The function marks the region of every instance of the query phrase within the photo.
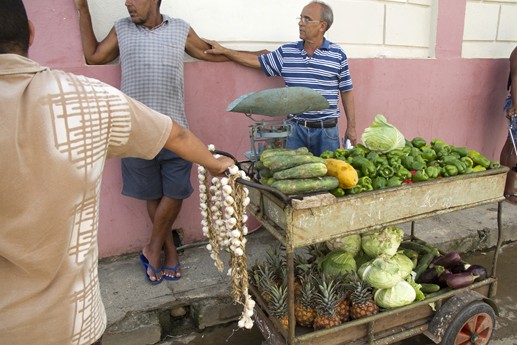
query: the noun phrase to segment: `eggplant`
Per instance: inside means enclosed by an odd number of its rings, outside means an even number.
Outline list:
[[[462,261],[456,265],[452,266],[450,269],[450,270],[452,273],[456,273],[465,272],[470,265],[467,263],[463,261]]]
[[[445,272],[445,268],[442,266],[437,266],[439,265],[431,267],[430,267],[425,270],[419,277],[417,280],[417,283],[433,283],[438,282],[438,278]]]
[[[478,276],[478,278],[476,278],[476,281],[478,281],[486,279],[488,275],[487,272],[487,271],[484,266],[478,265],[470,265],[466,270],[466,272],[468,272]]]
[[[443,255],[436,258],[432,263],[435,265],[439,265],[444,267],[447,269],[449,269],[461,263],[462,261],[460,254],[457,252],[450,252],[448,253]]]
[[[447,286],[448,286],[454,289],[465,287],[472,284],[479,276],[471,273],[469,272],[461,272],[455,274],[451,273],[449,276],[448,274],[445,280],[446,280]]]
[[[437,284],[441,286],[442,287],[447,287],[447,281],[448,277],[452,275],[453,273],[446,269],[445,269],[443,273],[438,277]]]

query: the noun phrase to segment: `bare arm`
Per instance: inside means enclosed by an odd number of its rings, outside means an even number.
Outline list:
[[[356,127],[355,110],[355,105],[353,92],[351,89],[350,91],[342,92],[340,93],[343,106],[347,120],[347,128],[345,134],[345,138],[349,139],[352,145],[357,145]]]
[[[99,43],[96,38],[94,33],[87,0],[74,0],[79,17],[79,21],[82,43],[85,58],[87,63],[94,65],[104,64],[112,61],[119,56],[118,41],[114,27],[102,42]]]
[[[190,28],[187,38],[185,50],[187,54],[195,58],[206,61],[216,62],[229,61],[229,60],[226,56],[222,55],[209,54],[205,54],[205,51],[212,48],[206,41],[202,40],[192,28]]]
[[[508,112],[507,116],[511,117],[516,115],[517,107],[517,46],[512,52],[510,58],[510,66],[511,86],[511,90],[512,106],[508,111]]]
[[[212,47],[203,52],[207,55],[223,55],[228,59],[237,63],[244,66],[253,68],[260,69],[261,67],[258,57],[260,55],[269,52],[266,50],[255,52],[238,51],[226,48],[221,45],[215,41],[209,40],[205,40],[206,43]]]
[[[165,145],[165,148],[174,152],[186,160],[202,165],[214,176],[219,176],[223,175],[227,168],[235,164],[233,160],[227,157],[222,157],[218,159],[215,159],[210,151],[208,151],[207,147],[200,139],[187,129],[174,122],[170,133]]]

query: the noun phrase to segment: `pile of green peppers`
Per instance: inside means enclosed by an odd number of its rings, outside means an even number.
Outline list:
[[[359,180],[356,186],[350,189],[337,188],[331,192],[337,196],[341,196],[379,189],[399,186],[404,184],[428,181],[433,179],[477,172],[500,167],[500,163],[489,159],[476,151],[461,147],[450,145],[439,139],[433,139],[428,143],[422,137],[416,137],[411,140],[407,140],[403,148],[393,150],[386,153],[380,153],[370,150],[362,144],[358,144],[354,147],[346,150],[341,148],[334,151],[326,151],[321,154],[321,158],[334,158],[346,161],[354,167],[358,173]]]

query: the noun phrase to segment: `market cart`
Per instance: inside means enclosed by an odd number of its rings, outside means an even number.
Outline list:
[[[247,210],[285,247],[287,264],[289,326],[287,331],[269,314],[268,307],[256,289],[251,287],[252,293],[257,303],[255,310],[255,319],[268,345],[291,344],[319,344],[332,345],[391,344],[423,333],[436,344],[487,344],[494,330],[497,307],[493,301],[497,286],[496,271],[498,255],[502,242],[502,230],[501,217],[504,185],[508,168],[501,168],[360,193],[337,198],[329,193],[319,193],[311,195],[287,196],[271,188],[253,181],[239,180],[249,187],[250,204]],[[488,277],[467,287],[446,291],[407,306],[381,312],[372,316],[344,323],[333,328],[315,331],[296,326],[294,292],[294,262],[295,250],[313,244],[348,235],[361,233],[384,226],[411,222],[410,239],[416,239],[415,221],[425,218],[482,205],[498,202],[497,225],[497,244]]]

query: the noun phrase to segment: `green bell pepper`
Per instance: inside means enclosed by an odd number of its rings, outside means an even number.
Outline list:
[[[447,177],[448,176],[453,176],[458,175],[458,170],[456,166],[452,164],[448,164],[443,167],[442,168],[442,175]]]
[[[422,158],[426,161],[431,161],[435,160],[437,156],[435,151],[432,149],[425,149],[423,150],[422,151]]]
[[[340,187],[338,187],[330,191],[330,193],[337,197],[340,197],[345,196],[345,190]]]
[[[426,145],[426,141],[422,138],[420,137],[414,137],[411,142],[415,148],[416,147],[419,148],[425,145]]]
[[[376,168],[373,162],[370,161],[366,158],[361,156],[358,156],[354,157],[351,164],[356,170],[360,170],[363,176],[369,176],[371,177],[376,176]]]
[[[390,187],[400,186],[402,183],[402,179],[396,176],[392,176],[392,177],[388,179],[386,186],[389,188]]]
[[[501,167],[501,165],[499,161],[491,160],[490,162],[489,169],[496,169]]]
[[[402,179],[402,180],[411,179],[412,176],[410,171],[404,167],[402,166],[401,166],[396,169],[395,170],[395,176],[396,176]]]
[[[350,189],[346,189],[345,192],[347,195],[352,194],[357,194],[363,191],[364,190],[362,186],[360,186],[356,185],[356,186]]]
[[[335,158],[347,157],[349,153],[350,152],[346,152],[348,151],[342,148],[339,148],[335,150],[334,153]]]
[[[429,176],[427,174],[425,170],[418,170],[412,177],[412,181],[415,182],[421,182],[429,180]]]
[[[410,168],[410,170],[422,170],[426,168],[426,164],[425,163],[420,161],[414,160],[411,165]]]
[[[411,166],[414,161],[414,158],[415,157],[407,155],[409,156],[404,156],[401,161],[401,163],[406,169],[411,170],[412,170]]]
[[[366,158],[372,162],[375,162],[378,157],[379,157],[379,154],[378,153],[374,151],[370,151],[366,156]]]
[[[459,158],[461,159],[459,160],[464,163],[467,168],[472,168],[474,166],[474,162],[473,161],[470,157],[467,156]]]
[[[372,186],[374,190],[378,189],[385,188],[387,184],[387,179],[381,176],[378,176],[374,178],[372,182]]]
[[[455,153],[459,155],[460,157],[464,157],[467,156],[468,152],[467,148],[465,147],[460,147],[455,146],[451,147],[451,153]]]
[[[485,171],[486,169],[485,167],[480,165],[477,165],[472,168],[472,172],[478,172]]]
[[[326,159],[331,158],[335,158],[335,156],[334,151],[329,150],[325,150],[327,151],[322,152],[320,156],[322,158]]]
[[[377,167],[377,175],[388,179],[394,175],[394,169],[389,165],[382,165]]]
[[[469,150],[468,153],[468,157],[470,157],[476,165],[480,165],[486,168],[489,168],[490,164],[490,160],[478,152],[473,150]]]
[[[425,170],[426,173],[429,179],[433,179],[438,177],[441,171],[442,170],[438,167],[434,166],[428,166]]]

